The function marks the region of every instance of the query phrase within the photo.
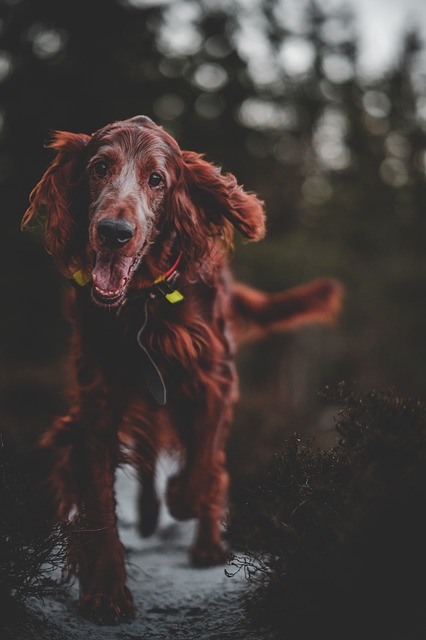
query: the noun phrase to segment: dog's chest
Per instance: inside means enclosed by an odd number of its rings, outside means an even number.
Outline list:
[[[187,295],[181,304],[173,305],[162,299],[141,298],[129,301],[119,312],[112,314],[100,309],[85,318],[83,351],[89,351],[99,363],[112,385],[124,388],[139,389],[160,406],[166,403],[167,398],[185,388],[189,390],[197,385],[197,380],[220,367],[220,362],[229,357],[230,349],[223,313],[218,313],[215,291],[210,288],[208,296]],[[85,311],[94,311],[90,305]]]

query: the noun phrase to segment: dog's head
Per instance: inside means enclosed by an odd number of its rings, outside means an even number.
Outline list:
[[[200,265],[210,260],[219,246],[228,245],[232,239],[232,228],[236,228],[248,240],[258,240],[264,236],[265,226],[262,203],[253,194],[244,192],[232,174],[222,174],[219,168],[207,162],[197,153],[182,151],[174,139],[146,116],[139,116],[106,126],[92,135],[56,132],[49,146],[57,152],[55,158],[31,194],[29,207],[23,219],[24,227],[41,211],[46,214],[45,233],[46,245],[61,272],[69,278],[78,272],[90,272],[93,282],[93,300],[103,306],[117,306],[123,301],[134,273],[146,263],[154,264],[165,245],[181,252],[187,264]]]

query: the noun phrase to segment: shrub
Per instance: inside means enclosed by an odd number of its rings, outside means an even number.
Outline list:
[[[255,623],[268,624],[286,634],[287,639],[311,637],[313,633],[330,637],[423,638],[426,630],[426,621],[424,611],[426,556],[426,410],[417,400],[400,398],[395,392],[372,392],[361,395],[348,392],[342,383],[333,394],[329,389],[322,395],[329,401],[337,402],[342,406],[335,425],[340,438],[336,445],[325,451],[314,448],[310,442],[302,444],[297,436],[292,437],[283,451],[276,455],[268,472],[241,496],[232,496],[229,536],[243,554],[233,558],[233,571],[244,570],[255,586],[249,593],[250,611]]]
[[[59,589],[58,578],[65,561],[67,542],[66,528],[55,521],[51,514],[49,501],[42,478],[44,474],[42,468],[46,461],[37,460],[37,464],[21,461],[12,454],[7,446],[3,446],[0,450],[0,593],[1,610],[11,617],[30,596],[41,598]]]

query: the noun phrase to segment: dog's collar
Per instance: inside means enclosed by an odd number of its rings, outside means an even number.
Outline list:
[[[150,293],[159,293],[164,296],[169,303],[174,304],[184,301],[184,297],[180,291],[174,287],[176,282],[179,277],[180,273],[178,269],[182,259],[182,252],[180,252],[177,259],[170,269],[156,279],[150,289]]]
[[[71,279],[72,283],[77,285],[81,287],[83,287],[89,283],[92,279],[92,273],[86,270],[79,270],[75,272],[74,272]]]
[[[149,296],[155,298],[162,296],[171,304],[175,304],[183,301],[184,297],[180,291],[175,286],[180,274],[178,268],[182,260],[182,252],[180,252],[174,264],[164,273],[157,278],[152,285],[146,288],[128,294],[128,299],[132,299]],[[72,282],[81,287],[86,286],[92,279],[91,272],[80,270],[73,274],[72,278]]]

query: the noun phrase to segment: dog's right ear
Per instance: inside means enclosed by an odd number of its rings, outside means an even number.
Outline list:
[[[45,244],[47,249],[52,255],[60,271],[68,277],[81,267],[82,255],[74,255],[77,247],[82,251],[81,242],[79,238],[78,222],[72,212],[73,199],[82,174],[82,159],[83,153],[90,139],[89,135],[56,131],[47,147],[56,150],[56,155],[53,161],[30,194],[30,205],[22,218],[22,228],[28,227],[29,223],[38,216],[46,216],[45,223]]]

